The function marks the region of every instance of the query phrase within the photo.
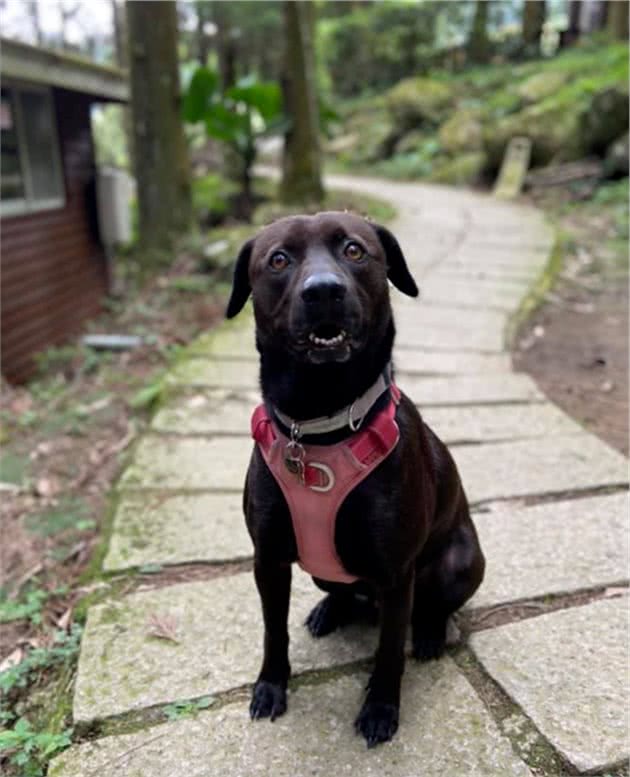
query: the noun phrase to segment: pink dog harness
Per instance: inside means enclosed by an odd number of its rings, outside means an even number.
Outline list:
[[[266,463],[282,490],[290,510],[298,551],[298,562],[303,569],[314,577],[330,581],[349,583],[359,579],[345,570],[336,552],[334,539],[337,513],[346,496],[380,464],[396,446],[399,438],[399,430],[395,420],[396,407],[400,398],[400,391],[393,383],[389,388],[392,399],[373,419],[370,424],[347,439],[332,445],[301,444],[292,433],[292,440],[283,435],[267,413],[264,405],[258,406],[253,414],[251,424],[252,435]]]

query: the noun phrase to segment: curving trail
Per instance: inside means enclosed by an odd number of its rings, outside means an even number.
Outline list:
[[[513,373],[504,337],[508,321],[548,260],[554,238],[541,213],[523,205],[500,203],[486,195],[441,187],[334,176],[329,183],[388,198],[399,210],[393,228],[421,288],[421,301],[396,297],[398,381],[422,409],[424,417],[450,445],[469,496],[488,561],[486,581],[461,616],[469,640],[438,663],[408,665],[405,675],[401,727],[394,742],[368,752],[351,727],[366,682],[365,663],[376,643],[373,629],[351,627],[318,642],[309,638],[301,622],[319,595],[305,574],[294,573],[291,619],[291,658],[294,676],[288,714],[272,724],[247,720],[248,685],[258,672],[262,634],[258,600],[247,561],[252,551],[240,513],[240,490],[249,455],[248,416],[256,397],[257,376],[250,319],[201,337],[169,377],[170,392],[121,479],[112,537],[103,569],[129,577],[128,593],[89,608],[72,709],[79,732],[92,723],[117,722],[116,734],[77,744],[54,760],[49,774],[59,777],[177,776],[200,777],[343,775],[486,777],[570,774],[621,769],[627,754],[627,651],[628,507],[626,459],[589,434],[548,401],[527,376]],[[198,715],[171,722],[154,712],[159,706],[209,696]],[[158,618],[175,627],[177,642],[151,637],[147,620]],[[147,564],[162,568],[155,577],[139,574]]]

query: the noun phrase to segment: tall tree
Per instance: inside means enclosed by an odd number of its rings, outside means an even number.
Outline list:
[[[490,54],[490,43],[487,30],[489,4],[489,0],[476,0],[475,12],[467,47],[468,56],[471,61],[475,63],[482,64],[488,61]]]
[[[140,2],[128,0],[126,7],[128,31],[132,114],[134,145],[134,167],[138,191],[140,248],[151,262],[170,247],[175,236],[191,226],[192,216],[189,158],[180,113],[180,91],[177,56],[177,20],[175,3],[171,0],[146,0]]]
[[[525,0],[523,8],[522,25],[522,35],[523,47],[526,54],[538,55],[540,51],[540,42],[546,15],[546,4],[545,0]]]
[[[290,122],[285,137],[281,191],[282,199],[287,202],[321,201],[324,193],[321,174],[321,159],[319,139],[319,114],[315,70],[314,35],[314,6],[311,0],[296,2],[285,0],[284,5],[285,56],[283,71],[283,95],[285,112]]]
[[[44,43],[40,20],[39,13],[39,8],[37,0],[29,0],[27,7],[36,42],[40,47]]]
[[[628,40],[629,34],[629,5],[628,0],[615,0],[608,3],[608,9],[606,25],[607,30],[612,37],[623,40]]]

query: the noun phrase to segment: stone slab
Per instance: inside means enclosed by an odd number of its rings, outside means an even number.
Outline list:
[[[496,281],[483,281],[468,282],[464,279],[448,281],[438,278],[434,280],[430,277],[424,280],[422,294],[425,301],[430,304],[444,303],[454,307],[491,308],[512,312],[517,308],[524,295],[524,290],[517,285]]]
[[[253,313],[251,303],[248,303],[245,308],[235,320],[224,322],[198,337],[186,349],[186,354],[225,359],[257,359],[257,352],[255,347]]]
[[[167,378],[167,385],[174,386],[209,386],[224,388],[255,390],[258,385],[258,363],[254,361],[244,361],[204,358],[191,358],[180,362],[169,374]]]
[[[241,494],[196,494],[190,495],[154,494],[143,492],[123,494],[117,506],[109,549],[103,565],[106,571],[115,571],[150,564],[164,565],[197,562],[219,562],[252,557],[252,543],[245,526]]]
[[[583,433],[583,429],[554,405],[545,403],[533,404],[500,404],[444,407],[428,407],[421,412],[424,419],[446,444],[468,443],[478,443],[529,438],[550,437],[555,435]]]
[[[624,484],[628,482],[628,463],[624,456],[609,447],[594,436],[584,433],[564,436],[555,436],[548,439],[501,442],[478,445],[454,446],[450,449],[458,467],[469,501],[473,503],[503,498],[562,493],[573,490]]]
[[[423,378],[401,373],[398,382],[401,388],[420,407],[431,405],[469,405],[483,403],[497,403],[542,401],[545,397],[538,389],[533,381],[526,375],[509,373],[497,374],[478,376],[439,377]]]
[[[394,361],[397,376],[406,373],[432,375],[453,375],[460,374],[465,375],[484,374],[509,371],[511,363],[509,353],[494,353],[488,354],[469,351],[447,350],[425,350],[418,348],[395,347],[394,352]]]
[[[363,698],[367,676],[361,672],[312,686],[302,686],[290,692],[288,712],[273,723],[248,720],[246,701],[240,700],[185,720],[164,724],[141,732],[97,740],[73,747],[54,760],[50,768],[49,777],[86,777],[93,774],[102,777],[148,777],[159,774],[169,777],[307,777],[359,776],[366,777],[463,777],[532,776],[528,768],[514,753],[474,691],[450,659],[423,665],[409,664],[403,681],[400,728],[394,740],[369,751],[353,729],[353,723]]]
[[[254,682],[262,657],[263,628],[260,604],[252,573],[248,572],[201,582],[185,583],[155,590],[135,593],[124,598],[90,608],[81,647],[73,708],[74,722],[84,722],[160,703],[212,694]],[[294,567],[290,617],[291,663],[294,674],[310,669],[332,667],[372,655],[376,642],[376,628],[355,624],[320,640],[313,639],[302,624],[310,611],[323,595],[306,574]],[[152,615],[174,618],[179,644],[150,636],[148,621]]]
[[[257,392],[221,390],[198,390],[194,393],[175,397],[161,407],[152,420],[151,427],[156,432],[187,434],[221,434],[250,436],[250,419],[253,410],[261,401]]]
[[[254,444],[239,437],[219,437],[211,439],[178,437],[168,438],[160,436],[145,435],[136,447],[132,462],[123,475],[119,483],[119,489],[194,489],[224,491],[242,491],[245,475]]]
[[[560,594],[587,588],[611,585],[628,579],[630,562],[628,529],[629,501],[628,492],[618,494],[546,503],[521,509],[500,506],[488,513],[475,513],[474,520],[487,563],[483,584],[468,605],[478,607],[551,594]]]
[[[416,299],[402,304],[394,304],[394,315],[398,331],[404,328],[414,328],[421,329],[435,327],[451,330],[474,329],[488,330],[501,329],[505,323],[506,315],[498,311],[483,309],[477,309],[467,312],[464,320],[460,315],[455,315],[452,307],[426,305]]]
[[[471,641],[474,651],[486,669],[517,703],[558,750],[580,771],[599,769],[628,757],[628,643],[627,639],[628,597],[622,596],[547,614],[474,634]]]
[[[487,352],[500,352],[504,350],[503,328],[468,327],[450,328],[436,324],[423,325],[419,322],[415,323],[410,322],[397,324],[396,342],[399,346],[406,347],[464,350]],[[459,312],[452,310],[452,316],[457,317]]]

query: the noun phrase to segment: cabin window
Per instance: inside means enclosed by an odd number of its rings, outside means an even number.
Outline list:
[[[6,86],[1,89],[0,106],[0,143],[1,151],[0,182],[1,186],[0,209],[1,215],[15,215],[64,206],[64,193],[55,116],[51,92],[45,89],[16,86]]]

